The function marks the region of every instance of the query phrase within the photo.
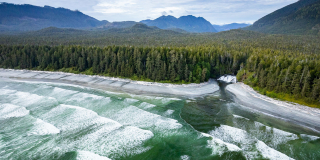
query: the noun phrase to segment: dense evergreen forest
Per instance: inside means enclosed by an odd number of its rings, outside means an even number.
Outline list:
[[[94,74],[129,78],[137,80],[177,83],[198,83],[206,81],[210,78],[216,78],[225,74],[237,75],[238,80],[242,81],[264,94],[272,97],[295,102],[315,107],[320,107],[320,57],[319,50],[320,38],[316,36],[309,36],[269,35],[250,31],[234,30],[213,34],[186,34],[152,28],[146,28],[140,25],[127,29],[121,29],[111,33],[104,32],[100,34],[96,32],[72,30],[72,32],[53,28],[57,32],[44,34],[36,32],[20,35],[0,35],[0,68],[28,69],[58,71],[88,74]]]
[[[0,67],[8,68],[27,69],[50,70],[63,70],[68,69],[73,71],[84,72],[88,74],[97,74],[111,76],[135,78],[146,80],[184,83],[191,82],[199,83],[206,81],[210,78],[215,78],[224,74],[234,74],[240,68],[240,63],[244,62],[248,55],[243,52],[231,51],[225,54],[226,49],[215,47],[205,48],[207,47],[179,47],[175,48],[161,47],[127,47],[111,46],[103,48],[93,47],[69,46],[58,46],[54,47],[44,46],[0,46],[0,51],[1,55],[0,62]]]

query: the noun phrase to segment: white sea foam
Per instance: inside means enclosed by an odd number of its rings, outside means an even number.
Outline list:
[[[110,159],[109,158],[98,155],[91,152],[85,151],[77,151],[77,156],[76,160],[112,160]]]
[[[222,76],[217,80],[223,81],[227,83],[236,83],[237,81],[236,76],[226,75],[227,76]]]
[[[182,99],[176,98],[170,98],[162,97],[148,96],[142,95],[144,96],[140,95],[134,95],[130,94],[131,97],[136,99],[143,100],[141,101],[146,100],[153,100],[155,102],[159,101],[160,102],[163,104],[167,104],[172,101],[179,101]]]
[[[43,135],[56,134],[60,133],[60,130],[51,124],[43,121],[44,120],[39,119],[36,119],[35,123],[34,121],[34,126],[28,133],[28,135]]]
[[[143,100],[141,99],[146,100],[153,100],[156,98],[154,96],[140,95],[132,94],[128,94],[133,98],[139,99]]]
[[[250,119],[237,115],[233,114],[233,117],[241,119],[249,120]]]
[[[78,93],[74,95],[69,99],[67,100],[70,101],[75,101],[80,102],[86,100],[104,100],[111,101],[110,98],[110,97],[97,96],[97,95],[85,93],[81,92],[82,93]]]
[[[119,123],[113,120],[106,118],[100,116],[96,113],[90,110],[76,106],[66,105],[60,105],[49,112],[42,116],[42,117],[46,118],[46,121],[51,123],[63,131],[69,131],[76,133],[79,131],[88,129],[87,134],[79,137],[77,139],[65,140],[63,146],[69,148],[73,148],[75,147],[80,149],[90,151],[102,155],[111,155],[116,156],[113,154],[126,155],[134,155],[148,150],[148,148],[142,147],[143,142],[153,137],[154,136],[152,132],[147,130],[143,130],[139,128],[131,126],[123,126]],[[92,130],[92,128],[96,128]]]
[[[174,111],[175,110],[171,110],[169,109],[163,114],[166,115],[171,115]]]
[[[246,131],[236,128],[224,125],[222,125],[209,133],[211,135],[224,141],[234,144],[240,145],[243,150],[244,154],[251,159],[255,159],[258,155],[257,152],[252,152],[253,148],[252,147],[256,146],[256,148],[259,152],[262,155],[266,158],[275,159],[283,158],[284,159],[289,159],[291,158],[282,153],[268,146],[263,142],[259,140],[251,135],[249,135]]]
[[[147,130],[143,130],[136,127],[130,126],[119,128],[119,126],[111,126],[107,124],[99,130],[85,136],[75,143],[79,147],[84,148],[87,150],[93,150],[97,153],[102,153],[111,154],[109,153],[127,154],[132,155],[141,153],[149,149],[147,148],[141,147],[144,141],[148,140],[154,136],[152,132]]]
[[[302,139],[304,139],[308,141],[314,141],[320,139],[320,137],[309,135],[306,134],[302,134],[300,135]]]
[[[16,92],[16,90],[4,89],[0,89],[0,95],[7,95],[12,94]]]
[[[265,125],[259,122],[255,121],[254,120],[254,124],[256,128],[258,128],[264,126],[265,126]]]
[[[65,99],[70,96],[75,94],[79,92],[77,91],[70,90],[59,88],[60,87],[55,87],[52,92],[53,93],[49,94],[51,96],[56,98],[60,100],[61,99]]]
[[[182,100],[178,98],[174,98],[160,97],[156,97],[155,100],[161,100],[161,103],[164,104],[169,104],[171,102],[178,101]]]
[[[48,122],[49,122],[55,126],[63,131],[68,130],[73,130],[78,129],[85,128],[92,125],[102,125],[108,123],[120,124],[119,123],[107,118],[101,117],[95,112],[87,109],[76,106],[62,104],[54,108],[47,113],[41,116],[42,117]]]
[[[267,139],[268,143],[268,145],[270,145],[274,147],[279,146],[277,145],[283,144],[289,141],[299,139],[299,137],[295,134],[291,133],[275,128],[270,127],[263,124],[255,121],[254,123],[254,127],[255,127],[252,132],[259,132],[260,127],[265,127],[265,131],[262,132],[264,133],[255,133],[257,134],[264,135],[264,137],[260,137],[263,139]]]
[[[187,155],[183,155],[179,158],[182,160],[189,160],[191,158]]]
[[[129,96],[135,99],[144,100],[155,100],[156,97],[154,96],[140,95],[132,94],[128,94]]]
[[[16,97],[12,101],[11,103],[22,106],[29,106],[34,104],[44,99],[45,97],[34,94],[31,94],[27,92],[17,92],[13,94],[10,96]]]
[[[280,144],[283,144],[289,141],[299,139],[299,137],[295,134],[287,132],[281,130],[276,128],[272,128],[271,130],[270,128],[270,132],[272,130],[273,135],[272,142],[273,145],[276,146]]]
[[[213,136],[223,140],[227,140],[229,142],[234,142],[239,144],[243,144],[243,143],[247,142],[247,139],[250,139],[247,134],[246,131],[236,128],[225,125],[221,125],[221,126],[210,132],[209,134]]]
[[[157,106],[146,102],[144,102],[140,104],[139,107],[139,108],[148,109],[156,107]]]
[[[124,101],[125,103],[130,104],[140,101],[136,99],[126,98]]]
[[[175,120],[173,119],[162,117],[158,115],[145,111],[134,106],[130,106],[128,107],[123,109],[113,116],[113,119],[115,119],[119,122],[125,125],[130,125],[145,128],[149,128],[154,127],[157,129],[177,129],[182,127],[182,125]]]
[[[161,98],[162,105],[163,104],[167,104],[171,101],[174,101],[178,99],[168,98],[158,97],[156,98]]]
[[[100,96],[94,94],[90,94],[81,92],[79,92],[70,97],[66,102],[68,104],[72,104],[87,108],[91,108],[97,106],[105,106],[109,104],[112,101],[110,97],[106,97]]]
[[[237,146],[233,144],[222,141],[222,140],[210,135],[205,133],[201,133],[201,136],[205,137],[209,137],[212,139],[207,141],[208,145],[208,148],[211,148],[213,152],[211,153],[214,155],[221,155],[226,152],[229,151],[241,151],[241,149]]]
[[[15,117],[23,117],[29,114],[29,110],[28,110],[24,107],[19,106],[11,104],[0,104],[0,119],[5,119]]]
[[[86,87],[79,85],[64,83],[51,82],[41,81],[32,81],[17,79],[9,79],[7,80],[11,82],[12,81],[25,83],[30,84],[43,84],[49,86],[47,87],[56,86],[60,86],[73,87],[85,89],[83,88],[89,88],[87,87]],[[41,79],[43,78],[38,78]],[[45,79],[44,77],[43,79]],[[5,78],[4,80],[6,80]]]
[[[274,160],[293,160],[293,159],[284,154],[283,154],[276,150],[272,148],[271,148],[264,143],[265,142],[259,141],[258,141],[255,146],[256,146],[257,150],[259,150],[263,157],[266,158]]]

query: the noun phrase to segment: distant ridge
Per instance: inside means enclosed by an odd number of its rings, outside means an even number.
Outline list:
[[[210,22],[201,17],[196,17],[191,15],[185,16],[179,17],[181,18],[176,18],[172,16],[168,15],[169,16],[162,16],[154,20],[147,20],[139,21],[149,26],[155,26],[161,29],[170,29],[175,28],[184,30],[188,32],[196,32],[200,33],[205,32],[217,32],[217,30],[212,26]]]
[[[292,4],[278,10],[258,20],[253,25],[246,28],[244,28],[248,30],[257,31],[265,33],[278,34],[320,34],[320,0],[300,0],[297,2]]]
[[[34,36],[44,36],[61,35],[70,35],[75,34],[73,35],[82,34],[86,34],[90,32],[90,31],[74,29],[70,28],[61,28],[51,27],[47,27],[49,28],[44,28],[40,30],[34,31],[26,32],[26,34],[30,34]]]
[[[157,28],[159,27],[152,26],[148,26],[145,24],[141,23],[137,23],[131,27],[123,28],[111,28],[100,33],[116,34],[118,35],[125,34],[142,35],[147,35],[179,35],[183,34],[180,32],[169,30],[164,30]]]
[[[128,28],[133,26],[139,23],[140,22],[130,21],[123,21],[121,22],[114,22],[108,23],[102,26],[100,26],[97,28],[104,29],[119,28]]]
[[[56,8],[48,6],[40,7],[27,4],[21,5],[12,4],[8,3],[0,3],[0,31],[26,31],[37,30],[49,27],[68,28],[90,28],[99,26],[108,23],[107,21],[100,21],[94,18],[84,14],[78,10],[74,11],[68,9],[62,8]]]
[[[218,25],[213,25],[215,29],[219,32],[223,31],[227,31],[233,29],[238,29],[246,27],[252,24],[240,23],[230,23],[232,24]]]

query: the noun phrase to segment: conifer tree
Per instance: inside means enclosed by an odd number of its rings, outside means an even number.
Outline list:
[[[310,88],[310,83],[311,77],[310,72],[307,72],[307,74],[305,78],[304,77],[303,87],[301,93],[302,97],[308,97],[309,96]]]
[[[314,100],[318,100],[316,99],[320,100],[319,97],[320,99],[319,95],[320,97],[320,77],[319,79],[315,79],[313,85],[312,94],[311,95]]]

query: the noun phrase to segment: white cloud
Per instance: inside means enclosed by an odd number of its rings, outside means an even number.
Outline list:
[[[97,5],[93,6],[94,11],[100,13],[108,14],[117,13],[127,13],[131,11],[129,8],[134,8],[134,6],[136,3],[132,0],[118,0],[116,1],[100,1]]]
[[[297,1],[298,0],[163,0],[159,1],[151,0],[89,0],[91,1],[83,0],[54,0],[56,1],[48,0],[10,0],[10,3],[24,4],[24,3],[43,6],[44,5],[49,5],[55,7],[61,7],[68,8],[73,10],[77,9],[84,13],[101,20],[116,21],[125,21],[129,20],[138,21],[146,19],[155,19],[164,14],[178,17],[189,14],[203,17],[212,23],[217,24],[222,24],[236,22],[253,22],[266,15],[280,8]]]

